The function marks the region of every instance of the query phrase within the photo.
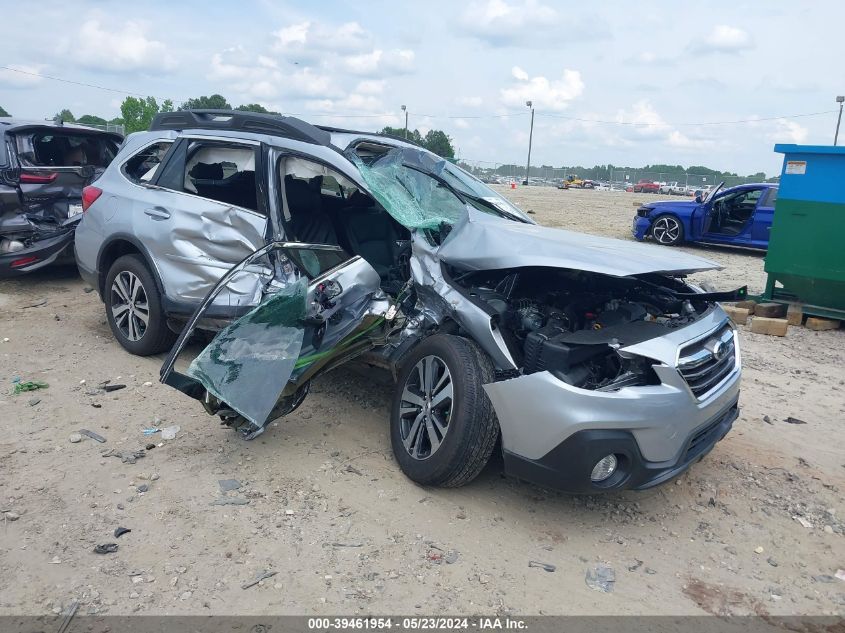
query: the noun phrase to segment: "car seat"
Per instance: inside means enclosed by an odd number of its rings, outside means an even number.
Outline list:
[[[307,181],[287,175],[285,179],[285,191],[290,217],[291,227],[295,237],[300,241],[308,243],[339,245],[338,239],[330,218],[322,209],[321,198],[321,193]]]
[[[356,192],[350,199],[350,206],[344,215],[347,237],[354,253],[359,255],[372,265],[382,279],[387,280],[391,270],[395,268],[399,248],[397,242],[399,238],[389,215],[383,211],[374,207],[372,201],[362,193]]]

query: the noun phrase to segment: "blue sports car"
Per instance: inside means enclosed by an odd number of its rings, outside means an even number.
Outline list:
[[[633,221],[632,233],[636,239],[641,241],[650,236],[657,242],[664,245],[673,245],[685,242],[698,242],[741,246],[760,249],[768,249],[769,233],[779,186],[773,183],[745,184],[725,189],[722,183],[703,198],[700,194],[692,201],[663,201],[646,203],[639,207]]]

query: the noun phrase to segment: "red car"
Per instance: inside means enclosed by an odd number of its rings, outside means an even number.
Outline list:
[[[633,192],[638,193],[659,193],[659,185],[656,183],[649,180],[641,180],[633,186]]]

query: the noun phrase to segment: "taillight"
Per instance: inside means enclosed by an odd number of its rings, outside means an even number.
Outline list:
[[[82,209],[85,213],[92,204],[99,198],[103,191],[99,188],[94,186],[87,186],[82,191]]]
[[[21,172],[19,179],[21,183],[34,184],[47,184],[55,181],[59,174],[55,172],[45,173],[41,173]]]
[[[39,258],[36,256],[28,256],[26,257],[20,258],[11,262],[10,267],[13,268],[19,268],[39,261]]]

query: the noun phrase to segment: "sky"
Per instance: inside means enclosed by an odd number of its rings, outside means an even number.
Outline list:
[[[774,143],[832,144],[837,114],[836,94],[845,94],[845,65],[839,40],[845,25],[845,3],[840,0],[732,2],[571,2],[532,0],[289,2],[262,0],[123,3],[106,1],[40,2],[4,6],[4,31],[0,51],[0,79],[0,105],[15,116],[43,119],[67,107],[76,115],[118,116],[124,91],[178,102],[204,94],[221,93],[233,104],[254,103],[316,123],[366,130],[405,125],[401,106],[406,104],[411,128],[444,130],[452,137],[460,157],[478,162],[525,164],[530,122],[529,99],[535,106],[532,165],[656,164],[704,165],[745,175],[761,171],[778,174],[783,157],[773,152]],[[44,75],[109,88],[104,90],[47,79]]]

